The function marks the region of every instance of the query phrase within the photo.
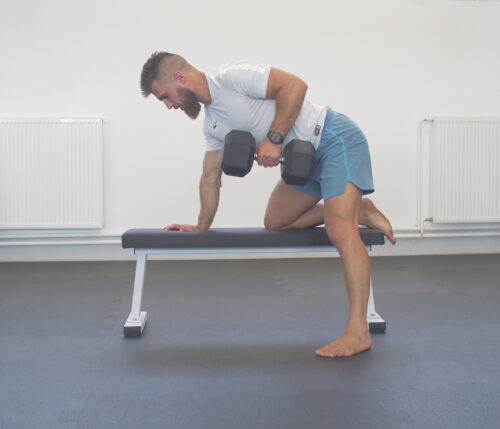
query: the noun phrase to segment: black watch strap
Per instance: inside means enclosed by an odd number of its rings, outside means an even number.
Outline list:
[[[282,135],[278,132],[270,130],[267,134],[267,136],[272,143],[274,144],[281,145],[284,141],[284,136]]]

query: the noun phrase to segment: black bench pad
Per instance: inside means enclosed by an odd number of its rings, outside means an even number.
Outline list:
[[[160,229],[129,229],[122,236],[122,248],[151,249],[170,249],[209,248],[267,248],[332,246],[324,227],[317,228],[281,231],[273,231],[262,228],[215,228],[205,232],[196,232],[164,231]],[[384,245],[384,234],[377,230],[366,228],[360,228],[360,235],[365,245]]]

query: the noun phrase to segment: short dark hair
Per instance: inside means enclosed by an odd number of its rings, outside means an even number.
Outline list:
[[[159,66],[161,61],[166,57],[170,56],[175,54],[159,51],[155,51],[146,62],[143,66],[141,75],[141,79],[140,84],[142,93],[144,97],[148,97],[152,92],[152,85],[153,81],[157,80],[159,73]]]
[[[143,67],[141,77],[141,89],[144,97],[148,97],[152,92],[152,86],[153,82],[158,80],[165,81],[173,80],[175,72],[179,70],[189,70],[193,68],[182,56],[167,52],[157,51],[152,54]]]

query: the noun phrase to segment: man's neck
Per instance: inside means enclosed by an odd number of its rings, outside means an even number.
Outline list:
[[[212,101],[207,80],[205,73],[195,70],[194,73],[195,78],[194,79],[194,86],[192,90],[195,94],[199,102],[205,105],[209,105]]]

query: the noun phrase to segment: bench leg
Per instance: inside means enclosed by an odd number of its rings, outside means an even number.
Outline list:
[[[147,260],[147,254],[138,254],[137,259],[133,294],[131,312],[124,326],[124,333],[125,337],[138,337],[142,335],[147,319],[147,312],[141,310],[141,306]]]
[[[371,277],[370,278],[370,289],[368,305],[367,310],[367,320],[369,327],[369,331],[372,333],[385,333],[386,329],[386,323],[384,319],[375,311],[375,307],[373,295],[373,289]]]

